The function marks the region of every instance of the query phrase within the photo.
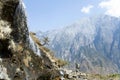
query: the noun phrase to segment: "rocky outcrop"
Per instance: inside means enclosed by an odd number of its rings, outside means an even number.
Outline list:
[[[52,57],[50,54],[50,50],[41,45],[39,41],[36,41],[37,39],[31,32],[29,36],[29,33],[27,25],[26,16],[22,0],[0,0],[0,79],[3,80],[52,80],[59,76],[59,72],[57,69],[56,60],[53,55]]]

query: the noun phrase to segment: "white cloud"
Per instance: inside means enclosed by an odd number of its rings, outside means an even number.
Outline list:
[[[106,0],[108,1],[104,1],[99,4],[99,5],[101,8],[105,8],[106,10],[105,14],[117,17],[120,17],[120,0]]]
[[[82,8],[81,11],[81,12],[85,13],[89,13],[90,11],[94,6],[93,5],[89,5],[87,6]]]

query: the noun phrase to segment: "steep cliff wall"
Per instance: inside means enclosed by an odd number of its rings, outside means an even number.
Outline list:
[[[0,0],[0,79],[5,80],[37,80],[52,79],[56,77],[54,76],[59,76],[59,71],[57,70],[57,66],[55,65],[56,61],[54,57],[53,59],[53,56],[49,55],[50,51],[46,51],[44,46],[40,45],[35,41],[33,36],[31,35],[29,35],[29,33],[27,25],[25,10],[23,6],[22,0]]]

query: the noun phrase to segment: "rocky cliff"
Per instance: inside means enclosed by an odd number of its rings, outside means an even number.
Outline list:
[[[40,41],[38,41],[38,40],[34,33],[30,33],[29,35],[29,31],[27,25],[25,10],[23,5],[22,0],[0,0],[0,80],[50,80],[50,79],[52,80],[59,76],[59,72],[57,69],[57,59],[53,57],[55,56],[50,55],[51,51],[45,47],[41,45]]]

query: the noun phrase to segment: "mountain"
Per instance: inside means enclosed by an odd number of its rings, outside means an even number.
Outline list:
[[[88,74],[80,72],[77,73],[73,71],[61,68],[58,68],[61,66],[65,64],[66,64],[66,62],[60,59],[55,58],[52,51],[43,44],[47,44],[49,41],[47,37],[44,37],[44,41],[38,39],[37,35],[33,32],[29,32],[29,30],[27,24],[27,19],[24,6],[22,0],[0,0],[0,80],[62,80],[61,78],[65,77],[66,79],[70,80],[71,76],[71,80],[76,79],[76,77],[79,77],[79,79],[83,79],[87,78],[91,80],[96,79],[110,79],[117,79],[120,77],[119,74],[114,74],[105,76]],[[53,40],[58,40],[56,41],[51,42],[51,46],[52,50],[56,45],[56,49],[61,50],[61,52],[59,52],[61,56],[59,56],[71,62],[77,62],[77,63],[81,60],[82,64],[81,66],[81,70],[85,71],[92,70],[92,69],[97,70],[104,69],[105,71],[108,70],[107,72],[112,72],[110,73],[117,72],[118,69],[119,71],[119,67],[117,64],[119,57],[119,55],[115,56],[117,57],[116,59],[112,58],[116,55],[113,51],[115,50],[117,54],[119,51],[119,47],[116,48],[116,45],[118,45],[119,38],[119,34],[114,34],[114,38],[115,38],[112,42],[110,49],[111,52],[110,55],[103,53],[102,52],[102,47],[100,46],[101,51],[101,52],[97,53],[97,52],[99,48],[96,48],[98,42],[99,44],[103,43],[97,39],[99,39],[102,37],[98,35],[102,35],[99,30],[99,27],[98,30],[98,34],[95,32],[94,34],[94,29],[89,29],[93,31],[90,31],[83,28],[80,33],[78,29],[77,31],[77,25],[76,28],[68,27],[70,29],[65,28],[64,30],[56,31],[54,31],[51,35],[50,33],[52,32],[48,32],[44,34],[46,35],[49,33],[49,37]],[[82,36],[83,37],[83,33],[87,35],[88,36],[85,36],[84,40],[88,40],[84,42],[80,37]],[[78,40],[82,40],[80,42],[82,41],[79,46],[76,47],[76,43]],[[87,24],[90,20],[88,19],[84,19],[79,25],[84,23],[84,21],[88,21]],[[119,29],[115,29],[115,33],[119,33]],[[77,53],[73,55],[76,51],[81,51]],[[71,57],[70,58],[68,52],[70,52]],[[67,72],[71,72],[69,77],[68,73]],[[64,41],[67,37],[68,41]],[[42,35],[39,35],[40,38],[42,38]],[[72,29],[74,31],[68,31]],[[116,25],[118,23],[115,21]],[[80,34],[79,38],[77,36]],[[116,20],[120,21],[118,20],[120,19],[115,19]],[[52,35],[56,35],[56,37],[54,36]],[[95,39],[93,38],[95,35]],[[89,54],[86,52],[90,52]],[[55,42],[54,44],[52,43]],[[56,56],[58,55],[57,53]]]
[[[98,73],[102,74],[119,73],[120,69],[120,18],[113,17],[105,15],[99,15],[101,16],[96,16],[87,18],[83,18],[79,21],[71,25],[65,27],[61,29],[57,30],[48,31],[43,33],[39,32],[37,32],[37,36],[40,38],[44,37],[42,36],[47,36],[49,39],[49,44],[47,47],[51,49],[55,52],[55,56],[59,58],[63,59],[69,62],[68,68],[75,69],[75,63],[81,64],[80,65],[80,71],[91,73]]]

